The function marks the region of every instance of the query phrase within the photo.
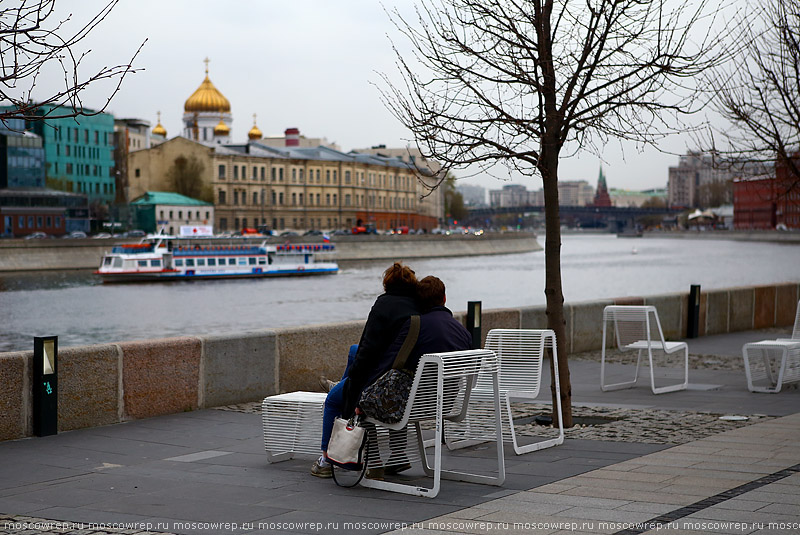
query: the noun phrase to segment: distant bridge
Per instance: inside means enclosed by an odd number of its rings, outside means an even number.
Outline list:
[[[607,226],[613,229],[621,230],[627,227],[632,227],[637,219],[646,216],[668,216],[675,217],[683,210],[679,208],[608,207],[584,206],[573,206],[561,205],[559,210],[562,221],[566,223],[570,220],[578,220],[582,226]],[[481,222],[499,215],[539,213],[544,213],[544,206],[540,205],[480,208],[469,209],[469,220],[473,222]]]

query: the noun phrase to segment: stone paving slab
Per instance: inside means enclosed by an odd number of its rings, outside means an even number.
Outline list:
[[[487,502],[457,513],[465,530],[439,529],[452,515],[431,519],[427,524],[430,528],[420,527],[414,532],[424,535],[431,533],[506,533],[616,533],[630,535],[645,533],[766,533],[775,525],[786,533],[800,533],[800,423],[800,413],[695,441],[688,446],[678,446],[626,461],[623,465],[636,465],[638,473],[646,473],[651,466],[659,476],[646,485],[646,478],[626,481],[618,476],[631,473],[614,465],[569,478],[503,499]],[[738,478],[719,477],[715,471],[697,472],[694,467],[705,465],[707,456],[692,453],[697,450],[713,450],[723,443],[732,463],[746,463],[753,455],[751,439],[761,437],[758,453],[761,458],[775,461],[772,466],[750,464],[749,471],[731,470]],[[517,506],[526,501],[538,506],[528,508]],[[548,504],[559,505],[560,511],[541,506]],[[667,458],[673,469],[663,470]],[[560,525],[569,524],[569,529],[554,529]],[[480,522],[491,522],[480,528]]]

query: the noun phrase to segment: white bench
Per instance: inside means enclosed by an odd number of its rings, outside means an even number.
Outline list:
[[[377,426],[377,459],[371,457],[369,467],[382,463],[386,450],[379,433],[391,431],[416,435],[417,450],[424,472],[433,479],[431,487],[422,487],[416,480],[413,484],[367,479],[361,481],[362,486],[413,495],[433,498],[439,493],[441,479],[447,479],[501,486],[505,479],[504,453],[502,443],[502,423],[499,393],[497,356],[490,350],[469,350],[423,355],[418,365],[403,417],[398,423],[390,424],[368,418],[367,422]],[[493,395],[489,401],[493,409],[493,423],[497,460],[496,475],[486,475],[463,471],[445,470],[442,466],[442,440],[444,422],[461,422],[467,415],[471,395],[479,375],[488,375],[491,379]],[[433,466],[428,463],[421,425],[424,421],[434,423]],[[457,463],[460,468],[474,468],[467,458],[460,458]],[[411,458],[413,449],[409,447],[404,452]]]
[[[780,339],[776,340],[767,340],[745,344],[742,349],[748,388],[751,392],[770,393],[778,393],[784,384],[800,381],[800,340],[788,339]],[[756,384],[756,382],[766,379],[770,382],[768,386]]]
[[[560,394],[556,339],[554,330],[515,329],[491,329],[487,335],[485,348],[495,352],[498,359],[500,400],[502,409],[503,439],[512,443],[515,453],[519,455],[562,444],[564,440],[564,433]],[[521,445],[512,412],[512,402],[536,403],[540,391],[545,353],[548,348],[552,350],[552,365],[555,378],[557,423],[558,436]],[[445,427],[448,448],[456,449],[493,439],[494,426],[492,399],[493,391],[490,375],[482,374],[478,379],[475,389],[472,393],[467,417],[461,423],[449,424]]]
[[[266,397],[262,403],[262,423],[267,461],[271,463],[293,458],[295,454],[319,456],[320,452],[322,428],[322,416],[327,393],[298,391]]]
[[[648,355],[651,389],[654,395],[688,389],[688,345],[684,342],[669,342],[665,340],[656,308],[650,305],[638,306],[608,305],[604,308],[601,358],[600,385],[603,392],[633,387],[636,383],[643,354]],[[607,324],[613,324],[613,333],[617,348],[622,352],[631,351],[638,351],[635,373],[632,381],[607,384],[605,378],[607,335]],[[666,355],[679,351],[683,352],[682,367],[682,382],[660,387],[656,387],[654,352],[662,352]]]

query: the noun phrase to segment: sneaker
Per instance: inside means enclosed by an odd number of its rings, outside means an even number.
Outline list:
[[[330,380],[323,376],[319,376],[319,384],[325,393],[326,392],[330,392],[330,390],[339,382],[335,382]]]
[[[385,467],[385,473],[389,475],[395,475],[407,470],[411,469],[412,465],[408,462],[398,464]]]
[[[367,469],[365,476],[366,479],[376,480],[380,480],[380,481],[384,480],[385,469],[383,467],[377,468]]]
[[[317,477],[324,478],[333,478],[332,469],[332,465],[329,463],[321,456],[320,458],[316,460],[311,469],[311,474]]]
[[[411,465],[406,455],[404,454],[391,455],[389,459],[385,468],[385,473],[389,475],[395,475],[410,469]]]

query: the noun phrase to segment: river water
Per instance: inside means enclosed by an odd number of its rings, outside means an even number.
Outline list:
[[[365,318],[376,295],[381,291],[381,275],[388,261],[345,264],[338,275],[316,277],[168,283],[104,284],[89,271],[22,274],[0,274],[0,352],[32,349],[32,336],[58,335],[60,347],[188,335],[236,334],[274,328],[346,321]],[[687,292],[691,284],[699,284],[705,289],[800,281],[800,245],[709,240],[643,238],[617,238],[612,235],[566,235],[562,241],[562,272],[565,301],[576,302],[605,298]],[[522,254],[417,260],[410,263],[419,277],[434,273],[446,283],[448,306],[455,311],[464,311],[468,300],[482,301],[484,309],[538,305],[544,304],[544,255],[543,251]]]

